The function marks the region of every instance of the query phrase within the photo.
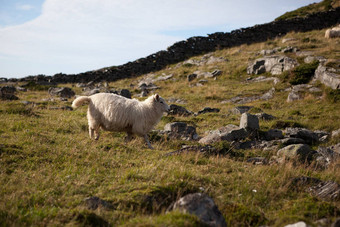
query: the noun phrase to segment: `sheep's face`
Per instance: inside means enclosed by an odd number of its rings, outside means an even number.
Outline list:
[[[168,112],[170,108],[167,104],[163,98],[162,98],[157,94],[155,94],[153,98],[155,105],[156,103],[157,108],[163,112]]]

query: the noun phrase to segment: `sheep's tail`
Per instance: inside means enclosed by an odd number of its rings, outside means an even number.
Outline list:
[[[90,100],[91,99],[87,96],[81,96],[77,98],[73,101],[72,106],[74,108],[76,108],[80,106],[85,102],[89,102]]]

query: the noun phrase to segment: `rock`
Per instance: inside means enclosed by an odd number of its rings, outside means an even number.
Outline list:
[[[280,79],[276,77],[270,77],[261,76],[257,77],[253,79],[248,80],[248,82],[262,82],[273,81],[274,85],[276,85],[279,81],[280,83]]]
[[[304,128],[286,128],[284,131],[285,135],[289,137],[298,138],[302,139],[308,143],[308,144],[312,144],[319,141],[319,137],[317,133],[314,133],[314,132]]]
[[[204,154],[204,155],[208,154],[218,154],[219,152],[215,147],[208,145],[204,146],[186,145],[181,148],[181,149],[171,152],[165,154],[164,156],[169,156],[192,152]]]
[[[317,150],[317,155],[318,153],[319,157],[317,157],[317,161],[320,165],[324,167],[328,167],[330,163],[332,163],[336,161],[340,157],[340,153],[335,152],[332,148],[333,147],[327,147],[320,146]]]
[[[294,53],[298,51],[299,50],[295,47],[288,46],[281,50],[282,53],[289,53],[293,52]]]
[[[22,86],[18,86],[17,85],[16,90],[22,92],[27,92],[27,88],[21,87]]]
[[[195,115],[200,115],[201,114],[214,112],[217,113],[221,110],[217,108],[214,108],[206,107],[202,110],[198,111],[199,112]]]
[[[331,225],[331,227],[339,227],[340,225],[340,218],[337,218]],[[321,225],[323,226],[327,226],[327,222],[326,225]]]
[[[338,137],[340,136],[340,129],[332,131],[331,137],[333,138]]]
[[[287,146],[293,144],[303,144],[306,142],[303,139],[299,138],[285,138],[281,140],[282,145]]]
[[[242,114],[247,112],[252,108],[254,107],[251,106],[238,106],[230,110],[231,113],[236,114]]]
[[[307,63],[311,63],[315,61],[324,62],[327,60],[325,57],[321,56],[308,56],[304,58],[304,62]]]
[[[265,134],[265,139],[268,140],[272,140],[281,139],[283,138],[283,134],[281,130],[277,129],[272,129],[268,130]]]
[[[189,116],[193,114],[191,111],[189,111],[185,108],[181,106],[173,104],[171,104],[168,113],[170,115],[187,116]]]
[[[293,102],[299,100],[301,100],[303,98],[302,95],[301,95],[298,93],[294,91],[291,91],[288,95],[287,100],[285,101],[289,102]]]
[[[194,73],[187,76],[188,83],[189,82],[190,82],[197,78],[197,74]]]
[[[16,88],[12,86],[5,86],[0,88],[0,99],[5,100],[18,100],[19,98],[13,94],[16,92]]]
[[[85,204],[88,209],[92,210],[96,210],[97,208],[112,209],[113,209],[113,207],[112,203],[109,202],[101,199],[98,197],[94,196],[92,197],[91,197],[84,199]]]
[[[282,43],[295,42],[298,40],[295,38],[283,38],[282,41]]]
[[[260,120],[268,121],[273,120],[277,118],[269,114],[265,113],[256,113],[255,115],[257,116],[259,120]]]
[[[100,93],[100,89],[98,88],[94,88],[96,89],[93,89],[83,92],[83,95],[88,96],[94,95],[95,94]]]
[[[264,49],[260,51],[259,54],[262,55],[271,55],[277,53],[277,50],[275,49],[269,50],[271,49]]]
[[[328,201],[335,201],[339,200],[340,196],[340,186],[338,183],[331,181],[327,181],[325,182],[321,182],[318,184],[314,186],[313,186],[309,189],[313,195],[319,198],[320,199]]]
[[[143,91],[144,90],[149,90],[147,91],[159,89],[159,87],[150,82],[151,83],[142,83],[139,85],[139,89]]]
[[[169,137],[173,139],[192,140],[197,140],[199,137],[196,132],[196,128],[192,126],[188,126],[186,123],[182,122],[172,122],[174,123],[169,123],[165,125],[164,130],[163,132]]]
[[[177,210],[184,213],[188,213],[197,216],[200,220],[202,222],[208,226],[221,227],[227,227],[225,220],[223,216],[214,202],[213,199],[206,195],[201,193],[192,193],[194,194],[189,194],[181,198],[175,202],[170,210]]]
[[[259,120],[256,115],[254,115],[247,113],[243,113],[241,116],[240,124],[240,128],[243,128],[249,131],[259,130]]]
[[[118,95],[131,99],[131,92],[127,89],[122,89],[118,91]]]
[[[314,78],[318,80],[325,85],[332,88],[333,89],[340,89],[340,75],[333,72],[331,71],[335,71],[329,68],[319,65],[315,72]]]
[[[237,127],[236,125],[232,125],[230,124],[226,126],[210,132],[209,133],[208,135],[200,139],[199,142],[201,144],[209,144],[220,141],[224,141],[223,140],[231,142],[232,141],[237,141],[243,139],[245,139],[248,135],[247,131],[245,129]]]
[[[267,92],[260,97],[261,100],[268,100],[273,98],[275,92],[275,88],[273,88]]]
[[[221,75],[222,73],[222,71],[220,70],[214,70],[212,73],[213,77],[216,77]]]
[[[289,70],[297,66],[298,62],[294,59],[288,57],[282,56],[267,56],[256,60],[248,66],[247,71],[248,74],[260,74],[265,72],[269,72],[274,75],[278,75],[282,73],[284,71]]]
[[[265,165],[269,163],[268,161],[269,160],[263,157],[251,157],[253,158],[249,158],[248,157],[247,162],[249,162],[255,165]]]
[[[311,149],[308,145],[304,144],[292,144],[294,145],[289,145],[279,150],[277,153],[278,156],[290,159],[297,159],[303,162],[307,161],[311,161],[315,152],[316,151],[311,150]]]
[[[306,222],[301,221],[293,224],[286,225],[285,227],[311,227],[305,223]]]
[[[48,89],[48,93],[52,96],[57,96],[65,98],[70,98],[74,96],[75,96],[75,92],[70,88],[66,87],[59,87],[61,88],[55,87],[57,88],[53,87],[51,87]]]

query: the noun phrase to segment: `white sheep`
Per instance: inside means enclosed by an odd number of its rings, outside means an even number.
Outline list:
[[[335,38],[340,37],[340,25],[336,27],[334,27],[331,29],[327,29],[325,33],[325,38]]]
[[[109,131],[127,132],[126,141],[130,141],[133,137],[133,134],[143,137],[149,148],[153,149],[148,138],[147,134],[160,120],[164,112],[168,111],[169,107],[164,100],[157,94],[151,96],[142,102],[135,99],[129,99],[115,94],[105,93],[100,93],[90,96],[81,96],[75,99],[72,104],[72,108],[77,108],[85,102],[89,102],[89,105],[87,113],[90,139],[94,137],[97,141],[99,137],[99,128]]]

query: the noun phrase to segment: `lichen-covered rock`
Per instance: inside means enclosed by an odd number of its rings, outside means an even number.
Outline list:
[[[268,56],[261,58],[257,59],[252,63],[248,66],[247,71],[248,74],[260,74],[265,72],[269,72],[274,75],[278,75],[285,71],[289,70],[297,66],[298,62],[294,59],[288,57],[282,56]]]
[[[299,160],[303,162],[312,160],[313,156],[316,152],[311,149],[308,145],[304,144],[291,144],[293,145],[289,145],[279,150],[277,153],[278,156],[290,159],[295,159]]]
[[[70,88],[66,87],[51,87],[48,89],[48,93],[52,96],[58,96],[64,98],[70,98],[74,96],[75,96],[75,92]]]
[[[163,133],[167,135],[169,137],[174,139],[191,140],[197,140],[199,137],[196,132],[196,128],[192,126],[188,126],[185,122],[172,122],[174,123],[169,123],[165,125]]]
[[[194,113],[181,106],[173,104],[170,105],[170,110],[168,112],[169,115],[187,116],[189,116],[193,114]]]
[[[230,141],[228,142],[235,141],[245,139],[248,135],[247,131],[243,128],[238,128],[240,127],[230,124],[226,126],[213,131],[209,132],[209,134],[199,140],[199,143],[204,144],[209,144],[220,141]]]
[[[173,206],[168,210],[177,210],[181,212],[196,215],[200,220],[202,222],[208,226],[221,227],[226,227],[227,225],[223,216],[214,202],[213,199],[206,195],[201,193],[192,193],[194,194],[189,194],[181,198],[173,204]]]
[[[258,116],[247,113],[243,113],[241,116],[240,124],[240,128],[243,128],[249,131],[259,130],[257,129],[261,128],[259,126],[259,121]]]
[[[325,67],[321,65],[319,65],[315,72],[315,78],[325,85],[332,88],[333,89],[340,89],[340,75]]]

